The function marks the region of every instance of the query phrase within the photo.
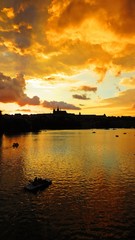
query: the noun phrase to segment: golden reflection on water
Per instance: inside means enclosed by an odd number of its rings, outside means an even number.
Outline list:
[[[134,199],[135,201],[135,155],[134,145],[135,137],[135,130],[130,129],[126,130],[127,134],[122,134],[126,131],[122,129],[118,130],[97,130],[94,135],[91,130],[46,131],[43,131],[36,134],[29,133],[24,135],[8,137],[4,135],[1,140],[0,154],[1,166],[1,177],[3,184],[7,184],[7,189],[18,189],[18,182],[23,186],[28,180],[36,177],[34,176],[51,178],[53,183],[48,190],[48,194],[44,193],[38,197],[38,201],[34,198],[34,203],[37,219],[44,225],[46,218],[50,220],[50,231],[61,234],[71,234],[73,231],[75,235],[84,236],[88,235],[89,239],[96,239],[108,237],[118,238],[119,236],[124,237],[131,237],[130,233],[134,231],[131,227],[135,220],[134,216],[135,210]],[[16,149],[12,148],[12,142],[18,142],[20,146]],[[52,211],[46,215],[46,211],[49,212],[48,206]],[[115,136],[116,134],[120,136],[117,139]],[[49,205],[45,205],[46,200]],[[55,240],[57,234],[53,236]],[[59,235],[60,239],[64,236]]]
[[[134,158],[135,160],[134,141],[135,136],[130,129],[127,135],[123,135],[123,130],[116,130],[121,133],[119,133],[119,138],[115,138],[115,131],[110,130],[98,130],[93,135],[91,130],[83,131],[53,131],[41,132],[38,134],[29,134],[11,137],[4,136],[2,140],[3,144],[2,149],[9,149],[6,152],[8,159],[13,157],[12,162],[16,159],[22,158],[24,166],[25,175],[40,174],[45,175],[49,171],[50,171],[60,177],[66,173],[72,175],[73,178],[75,175],[80,176],[83,174],[85,174],[93,179],[95,179],[99,171],[105,175],[111,176],[111,174],[117,175],[117,171],[120,169],[124,174],[129,172],[133,173],[135,170]],[[13,142],[19,142],[19,149],[13,149],[12,146]]]
[[[124,130],[116,130],[119,134],[119,138],[115,138],[116,131],[110,130],[98,130],[93,135],[91,130],[78,130],[74,131],[53,131],[41,132],[38,134],[29,134],[11,137],[4,136],[2,140],[3,144],[2,148],[9,150],[5,152],[9,158],[13,155],[13,159],[22,158],[23,160],[25,174],[29,176],[29,172],[36,174],[38,173],[44,175],[45,173],[45,169],[48,170],[51,168],[51,172],[61,175],[63,171],[68,173],[71,171],[75,174],[79,175],[83,174],[90,175],[91,179],[98,175],[98,171],[103,172],[104,175],[108,174],[109,175],[113,174],[119,170],[120,167],[121,173],[127,171],[135,172],[134,158],[135,159],[134,143],[135,137],[133,131],[129,130],[127,134],[123,135]],[[19,142],[19,149],[13,149],[12,146],[13,142]]]

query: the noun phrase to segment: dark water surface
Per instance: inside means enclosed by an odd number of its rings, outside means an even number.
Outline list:
[[[4,136],[0,137],[0,239],[5,240],[14,240],[19,239],[38,240],[79,240],[92,239],[96,240],[101,239],[121,239],[128,240],[135,239],[135,232],[134,228],[135,224],[135,129],[118,129],[114,130],[93,130],[79,130],[57,131],[44,131],[37,133],[32,133],[16,136]],[[23,188],[29,179],[33,179],[35,176],[51,178],[53,183],[45,190],[36,194],[25,192]],[[12,148],[13,142],[19,142],[19,148]]]

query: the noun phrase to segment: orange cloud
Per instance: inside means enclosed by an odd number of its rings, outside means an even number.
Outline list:
[[[15,14],[14,13],[14,9],[12,8],[4,8],[0,11],[3,13],[10,19],[14,18]]]
[[[32,111],[29,109],[16,109],[16,112],[21,112],[30,113]]]
[[[102,82],[104,79],[105,75],[107,71],[107,68],[105,67],[98,67],[98,65],[95,69],[95,70],[100,76],[99,80],[98,78],[98,83]]]
[[[118,0],[114,2],[109,0],[93,0],[95,1],[87,0],[78,0],[71,0],[65,1],[65,4],[61,3],[60,5],[59,0],[54,0],[49,9],[50,14],[51,12],[51,22],[55,20],[55,26],[57,26],[57,28],[64,28],[64,29],[70,25],[73,26],[80,26],[81,23],[87,19],[91,19],[95,18],[99,21],[107,28],[119,34],[134,34],[135,32],[134,24],[135,18],[135,4],[134,0]]]
[[[7,1],[0,1],[0,53],[1,55],[0,68],[2,72],[7,72],[7,75],[3,75],[3,79],[1,83],[0,96],[1,101],[10,102],[16,101],[19,105],[32,104],[37,104],[40,102],[38,97],[30,98],[25,95],[25,82],[24,89],[21,85],[17,91],[12,83],[14,78],[6,79],[8,74],[16,72],[22,72],[26,75],[34,78],[43,76],[41,79],[55,83],[59,81],[67,81],[66,77],[62,78],[52,77],[53,75],[62,73],[63,75],[67,76],[79,73],[84,69],[93,70],[99,75],[98,82],[103,82],[107,72],[111,69],[115,76],[119,76],[124,71],[135,71],[135,30],[134,26],[135,18],[135,0],[119,0],[115,1],[107,0],[48,0],[44,1],[40,0],[36,1],[21,0],[13,1],[5,0]],[[96,92],[97,88],[83,85],[75,91]],[[126,86],[134,87],[134,79],[122,80],[120,83]],[[87,95],[78,93],[78,98],[87,98]],[[10,92],[10,83],[12,87]],[[4,85],[5,89],[1,90]]]
[[[134,38],[135,30],[134,26],[135,18],[134,12],[135,8],[135,2],[132,0],[119,0],[114,2],[109,0],[104,1],[102,0],[95,0],[93,1],[89,0],[85,1],[71,0],[65,1],[65,3],[54,0],[50,6],[49,10],[50,16],[48,20],[48,24],[47,37],[50,44],[58,46],[58,47],[69,46],[68,50],[68,53],[71,53],[71,64],[73,59],[75,59],[77,67],[79,62],[79,58],[72,54],[74,51],[74,49],[80,40],[80,48],[86,46],[87,42],[87,49],[83,50],[81,61],[83,58],[83,53],[90,55],[85,57],[85,61],[82,61],[85,66],[89,67],[93,65],[95,69],[98,73],[100,75],[99,82],[103,81],[107,69],[112,68],[118,77],[122,70],[127,70],[133,68],[135,69],[134,64],[134,50],[133,53],[133,58],[128,52],[128,45],[131,44],[135,47],[134,42]],[[68,42],[72,41],[74,45],[70,46]],[[78,56],[81,56],[81,55],[78,51]],[[99,52],[99,47],[102,49]],[[102,69],[102,72],[97,69]],[[121,45],[120,42],[120,36],[121,38]]]
[[[61,102],[53,101],[49,101],[51,102],[45,101],[44,101],[42,105],[44,106],[42,107],[53,109],[59,107],[60,109],[71,110],[80,110],[81,108],[74,106],[76,105],[65,103],[67,102],[59,101]]]
[[[30,98],[27,96],[25,94],[23,98],[22,96],[19,100],[18,98],[18,104],[21,106],[23,106],[27,104],[28,105],[39,105],[40,103],[39,97],[37,96],[32,97],[34,98]]]
[[[130,87],[133,87],[134,89],[135,85],[135,77],[131,77],[129,78],[125,78],[120,81],[120,84],[123,85]]]
[[[130,106],[134,105],[135,101],[135,89],[130,89],[126,90],[122,92],[121,92],[115,97],[102,100],[101,103],[105,103],[109,108],[109,106],[112,107],[132,107]]]
[[[72,88],[72,91],[78,91],[91,92],[96,92],[97,91],[97,87],[93,87],[88,85],[82,85],[82,86],[74,88]]]
[[[82,86],[81,86],[77,89],[82,90],[88,92],[92,92],[90,91],[96,92],[97,91],[97,87],[93,87],[84,85]]]
[[[1,22],[0,32],[1,36],[1,43],[5,48],[3,48],[3,54],[7,53],[13,56],[12,58],[17,59],[16,64],[16,68],[32,75],[44,75],[62,72],[66,74],[73,74],[84,68],[95,69],[99,75],[99,81],[102,81],[105,75],[105,69],[114,68],[119,66],[119,73],[123,67],[126,68],[134,59],[127,61],[127,51],[123,52],[128,41],[123,38],[122,44],[119,44],[119,37],[117,36],[118,20],[125,16],[125,11],[130,9],[127,0],[119,0],[114,4],[108,0],[104,1],[98,0],[99,1],[84,0],[80,1],[76,0],[72,0],[34,1],[23,1],[19,0],[14,2],[14,7],[12,3],[8,4],[0,2],[0,7],[2,10],[1,14],[9,14],[14,13],[14,17],[5,19],[5,22]],[[3,64],[7,62],[3,55]],[[122,21],[123,25],[122,26],[124,29],[124,22]],[[4,19],[2,15],[0,19]],[[27,65],[23,63],[27,61]],[[98,70],[102,68],[102,72]],[[131,41],[132,38],[127,38]],[[19,59],[18,55],[22,56]],[[132,6],[134,9],[134,2]]]
[[[23,106],[27,104],[30,105],[39,105],[40,103],[39,97],[35,96],[33,98],[29,98],[24,92],[25,88],[25,80],[22,74],[17,75],[17,77],[16,78],[12,78],[3,74],[4,73],[0,73],[0,102],[6,103],[11,102],[9,103],[15,102],[21,106]]]
[[[105,112],[110,114],[108,115],[113,115],[117,116],[124,115],[126,116],[130,114],[131,115],[135,115],[135,89],[129,89],[122,92],[118,92],[120,93],[118,95],[114,97],[101,100],[100,100],[98,105],[94,105],[94,104],[91,106],[83,109],[93,109],[97,110],[98,108],[98,112]]]
[[[89,100],[91,99],[87,97],[86,94],[81,95],[77,94],[72,95],[73,98],[83,100]]]
[[[96,92],[97,91],[97,87],[94,87],[86,85],[81,85],[83,86],[77,87],[75,89],[75,87],[70,90],[72,91],[76,91],[74,92],[78,91],[76,92],[83,92],[81,91],[86,92]],[[84,100],[90,100],[90,96],[89,98],[86,94],[74,94],[71,96],[75,99]]]

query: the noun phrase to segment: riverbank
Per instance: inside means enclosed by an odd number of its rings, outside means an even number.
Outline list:
[[[6,133],[11,133],[18,132],[16,133],[24,132],[37,131],[45,129],[53,129],[51,130],[58,129],[86,129],[99,128],[103,129],[114,128],[135,128],[135,117],[117,117],[111,116],[113,117],[108,117],[105,115],[100,116],[96,115],[81,115],[69,114],[63,115],[45,114],[23,115],[18,114],[16,115],[2,115],[0,118],[0,132],[1,134]]]

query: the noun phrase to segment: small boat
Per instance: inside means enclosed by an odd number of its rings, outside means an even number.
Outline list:
[[[50,187],[48,186],[52,184],[52,181],[50,179],[46,179],[38,178],[36,177],[35,179],[31,181],[30,179],[29,183],[24,187],[24,189],[32,192],[45,189],[45,188]]]
[[[12,147],[15,148],[17,148],[19,145],[20,144],[16,142],[14,143],[13,143]]]

